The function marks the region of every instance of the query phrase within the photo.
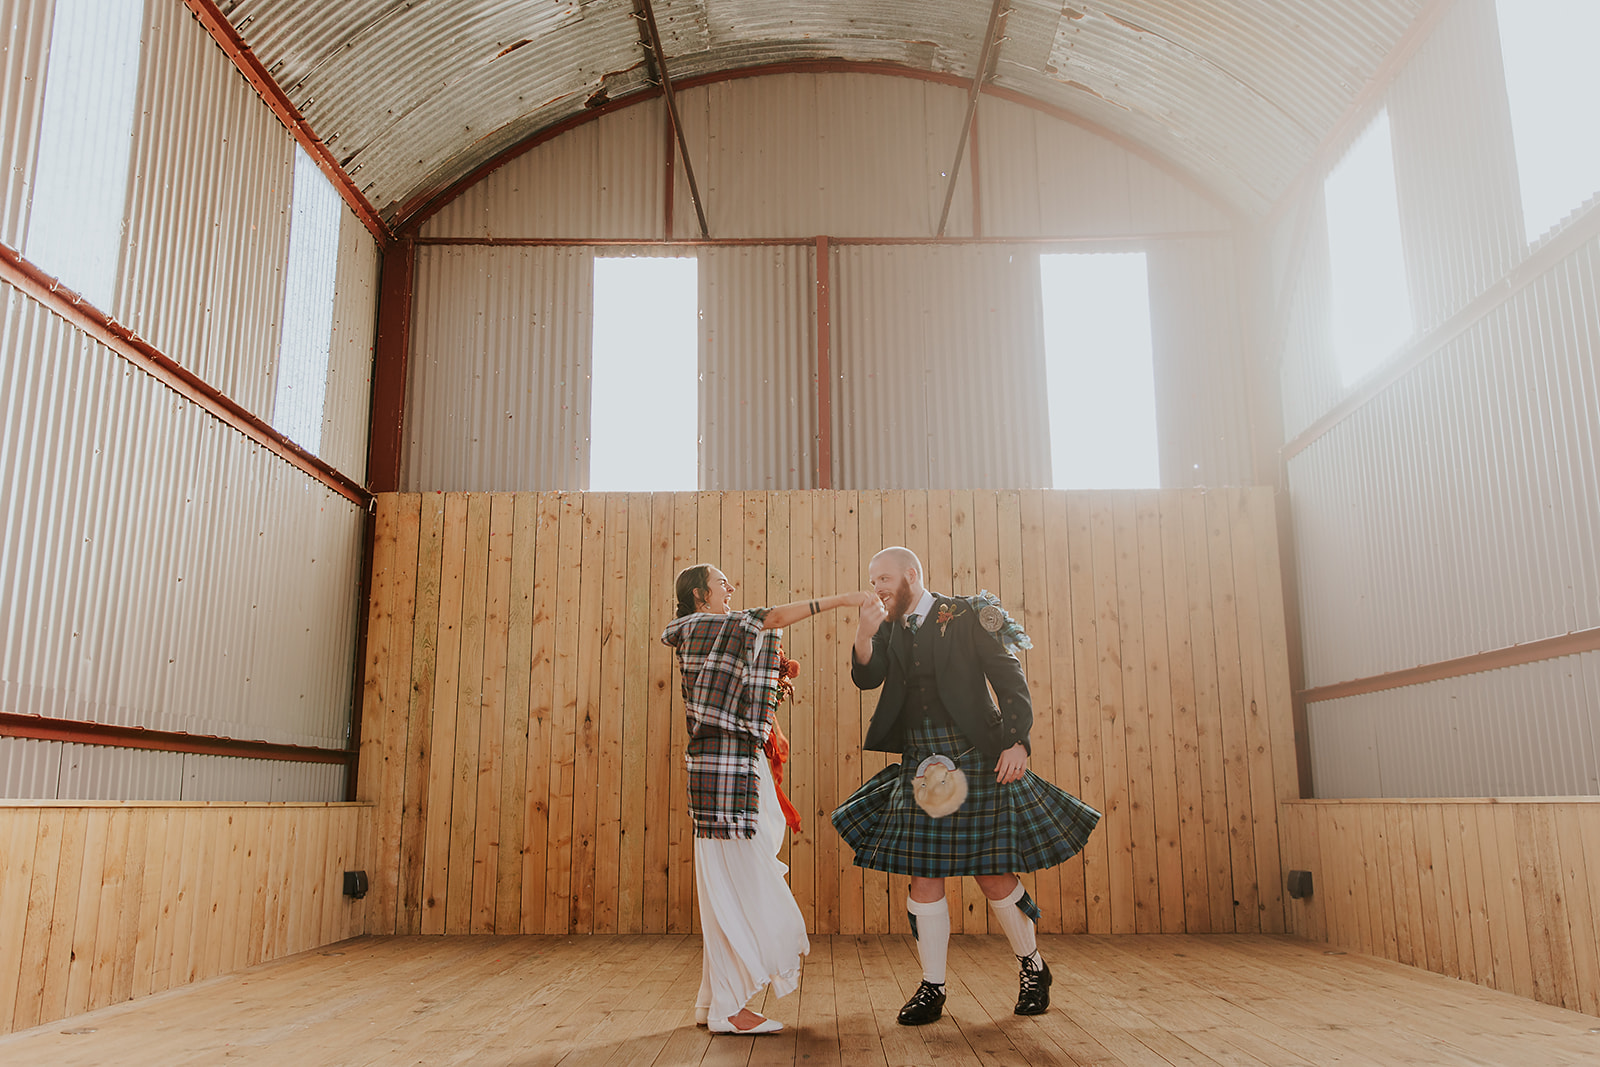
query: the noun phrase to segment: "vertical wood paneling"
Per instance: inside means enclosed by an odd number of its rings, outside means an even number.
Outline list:
[[[370,816],[365,806],[310,804],[219,804],[169,805],[136,802],[82,807],[50,803],[0,807],[0,1033],[17,1031],[364,933],[366,905],[342,896],[342,871],[369,866],[356,851],[360,824]]]
[[[1444,800],[1288,801],[1279,807],[1283,869],[1312,870],[1315,891],[1308,899],[1284,901],[1288,932],[1341,948],[1376,955],[1592,1015],[1600,1013],[1600,882],[1600,800],[1567,798],[1556,800]]]
[[[430,494],[381,498],[375,564],[389,570],[370,603],[364,753],[394,752],[406,762],[400,773],[364,767],[382,859],[373,861],[373,929],[433,932],[687,932],[697,926],[678,675],[657,635],[671,615],[676,570],[699,560],[719,565],[739,587],[738,604],[774,603],[863,586],[867,559],[883,543],[906,543],[924,558],[931,588],[958,593],[997,592],[1036,643],[1022,658],[1034,697],[1033,768],[1108,814],[1081,857],[1028,879],[1050,931],[1259,931],[1285,928],[1279,860],[1298,863],[1312,833],[1276,825],[1281,768],[1294,766],[1270,490],[1123,493],[1030,491],[806,491],[658,494]],[[794,748],[785,784],[805,823],[784,845],[793,891],[810,928],[819,932],[904,932],[905,881],[858,870],[827,819],[846,794],[894,758],[859,748],[876,699],[849,681],[853,613],[829,613],[786,631],[783,647],[802,664],[795,702],[779,711]],[[988,932],[990,911],[970,880],[950,896],[956,930]],[[1399,945],[1400,926],[1373,925],[1382,898],[1364,889],[1365,927],[1380,945]],[[1452,889],[1444,846],[1422,900]],[[1469,926],[1489,884],[1467,881],[1462,901]],[[1408,841],[1375,854],[1411,854]]]

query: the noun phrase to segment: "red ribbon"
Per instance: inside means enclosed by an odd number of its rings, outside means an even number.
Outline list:
[[[783,774],[783,767],[787,757],[779,754],[776,742],[776,734],[771,734],[767,740],[764,750],[767,757],[780,807],[785,817],[786,823],[793,832],[798,833],[801,829],[801,821],[799,812],[789,800],[782,788]]]

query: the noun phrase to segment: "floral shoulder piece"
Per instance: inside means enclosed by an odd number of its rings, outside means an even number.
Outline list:
[[[980,626],[994,637],[1008,651],[1014,652],[1018,649],[1032,649],[1032,641],[1019,624],[1001,605],[998,597],[986,590],[981,590],[976,596],[967,598],[968,602],[977,612]]]

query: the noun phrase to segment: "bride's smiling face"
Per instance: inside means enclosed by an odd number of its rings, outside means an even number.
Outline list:
[[[725,614],[731,609],[731,599],[737,587],[717,568],[709,567],[707,576],[708,588],[701,598],[701,610],[708,613]]]

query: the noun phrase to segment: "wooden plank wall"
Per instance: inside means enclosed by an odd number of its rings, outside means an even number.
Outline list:
[[[0,808],[0,1033],[20,1030],[363,934],[365,906],[342,896],[342,871],[356,867],[361,829],[370,812],[360,805],[107,803],[87,805],[12,802]]]
[[[1289,931],[1305,938],[1388,959],[1594,1015],[1600,1015],[1600,797],[1548,799],[1386,800],[1311,800],[1286,803],[1282,810],[1285,869],[1311,870],[1315,889],[1310,898],[1288,901]]]
[[[1033,635],[1025,663],[1036,706],[1033,767],[1106,813],[1084,856],[1028,879],[1048,932],[1281,931],[1284,927],[1276,806],[1297,793],[1273,496],[1268,489],[1107,493],[1031,491],[825,491],[653,494],[410,494],[379,497],[366,655],[360,798],[375,802],[372,931],[435,933],[691,931],[697,923],[682,754],[685,730],[673,661],[657,637],[672,613],[672,578],[682,565],[711,561],[740,586],[735,605],[770,604],[864,586],[867,560],[881,546],[903,542],[922,556],[932,589],[957,593],[994,590]],[[786,785],[807,823],[785,848],[793,889],[811,929],[817,933],[905,931],[904,880],[856,869],[826,816],[841,799],[888,760],[859,748],[877,694],[860,695],[847,676],[856,616],[840,611],[789,628],[784,645],[802,664],[797,700],[782,712],[795,749]],[[956,931],[987,931],[989,913],[970,878],[951,897]]]

